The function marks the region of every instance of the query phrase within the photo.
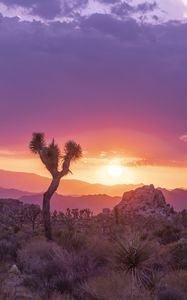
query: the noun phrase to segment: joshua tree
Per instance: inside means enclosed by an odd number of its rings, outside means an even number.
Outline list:
[[[52,177],[51,183],[48,189],[43,196],[43,217],[45,233],[47,239],[50,240],[52,239],[51,227],[50,214],[50,201],[53,195],[57,189],[59,185],[61,178],[65,176],[69,173],[71,173],[70,168],[70,163],[75,160],[79,159],[82,155],[82,151],[81,146],[73,141],[68,141],[65,145],[64,152],[62,156],[59,148],[57,144],[56,145],[53,138],[52,142],[46,147],[45,137],[43,133],[33,133],[32,139],[29,146],[30,150],[35,154],[38,154],[42,162],[50,173]]]
[[[35,232],[35,227],[36,221],[39,216],[41,212],[40,206],[38,205],[30,204],[32,205],[24,205],[24,209],[23,207],[24,212],[23,212],[25,216],[25,220],[26,218],[30,223],[31,221],[33,233]]]
[[[119,225],[120,221],[119,223],[119,210],[118,206],[115,206],[114,209],[114,213],[115,221],[116,225]]]

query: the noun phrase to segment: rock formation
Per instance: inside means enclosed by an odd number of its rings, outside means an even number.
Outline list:
[[[158,216],[169,217],[173,215],[175,213],[173,209],[170,205],[166,203],[165,198],[163,194],[159,189],[154,189],[156,188],[152,185],[148,185],[150,186],[144,186],[137,189],[129,192],[125,192],[122,198],[122,201],[117,205],[118,209],[122,210],[125,214],[131,214],[135,215],[135,214],[147,216]]]

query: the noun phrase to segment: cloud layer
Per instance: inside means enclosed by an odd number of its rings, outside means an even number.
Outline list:
[[[100,151],[116,150],[125,149],[129,155],[140,157],[148,161],[165,161],[166,165],[168,160],[187,161],[187,144],[179,138],[187,132],[186,118],[187,104],[186,98],[187,92],[186,80],[187,76],[187,24],[183,22],[169,22],[161,24],[139,23],[129,13],[127,18],[116,18],[113,14],[95,13],[87,15],[77,15],[70,21],[54,21],[47,24],[37,21],[30,22],[22,21],[17,17],[0,16],[0,71],[1,111],[0,126],[2,130],[1,137],[1,143],[3,147],[19,147],[28,140],[32,131],[43,130],[50,136],[54,135],[63,139],[70,137],[78,137],[86,149]],[[86,5],[86,1],[77,1],[67,2],[66,10],[59,1],[53,1],[53,7],[50,9],[51,1],[42,1],[30,0],[26,1],[6,0],[6,4],[13,6],[18,4],[32,10],[31,13],[49,19],[53,19],[59,15],[59,9],[64,9],[67,16],[72,15],[72,5],[75,11]],[[135,7],[143,12],[152,11],[157,5],[153,3],[148,5],[147,2]],[[121,5],[120,1],[115,1],[115,7]],[[130,4],[125,8],[130,11]]]

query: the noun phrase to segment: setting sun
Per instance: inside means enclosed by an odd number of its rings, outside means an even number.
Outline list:
[[[108,168],[108,173],[109,175],[114,177],[118,177],[122,175],[123,170],[122,166],[118,165],[109,165]]]
[[[92,177],[94,183],[98,181],[105,185],[111,185],[120,184],[127,183],[125,184],[133,183],[135,182],[134,173],[132,169],[127,166],[124,166],[120,157],[116,159],[114,159],[106,161],[106,163],[102,165],[101,161],[101,166],[99,166],[99,165],[95,167],[95,176],[93,171]]]

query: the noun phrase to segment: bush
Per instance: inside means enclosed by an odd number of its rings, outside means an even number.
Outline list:
[[[151,296],[149,292],[143,289],[140,290],[137,286],[133,286],[133,288],[131,288],[131,277],[122,273],[118,273],[112,272],[109,274],[104,274],[91,279],[82,286],[82,294],[80,299],[91,300],[140,300],[140,293],[143,300],[151,300]]]
[[[16,239],[11,238],[11,235],[8,240],[7,236],[0,240],[0,261],[15,260],[16,258],[16,253],[18,248],[18,244],[16,240]]]
[[[171,247],[169,253],[169,265],[174,269],[182,269],[187,270],[187,240],[185,240],[180,242],[179,242]]]
[[[174,271],[170,272],[163,277],[160,283],[161,286],[166,286],[172,288],[173,288],[187,294],[187,271],[181,270],[179,271]]]
[[[86,246],[86,238],[83,234],[77,233],[72,230],[67,230],[60,232],[58,235],[58,243],[64,248],[71,251],[78,251],[82,249]]]
[[[164,245],[178,241],[180,238],[181,233],[181,229],[177,227],[175,227],[171,225],[167,225],[154,232],[154,235],[159,238],[159,242]]]
[[[187,299],[187,295],[182,292],[179,290],[172,288],[165,287],[165,288],[160,289],[157,296],[157,300],[185,300]]]
[[[74,252],[68,251],[53,243],[42,241],[34,242],[30,243],[23,249],[18,252],[18,266],[27,276],[25,281],[25,285],[38,291],[43,298],[48,299],[53,292],[58,292],[62,294],[73,294],[76,288],[84,282],[89,276],[93,276],[98,270],[100,267],[96,257],[90,251],[86,250],[79,251],[78,254]]]
[[[55,289],[55,285],[54,278],[58,275],[61,270],[60,265],[56,258],[56,252],[61,250],[57,246],[52,243],[48,243],[44,241],[37,241],[29,244],[24,248],[18,252],[17,264],[21,271],[24,272],[27,276],[24,282],[26,286],[27,286],[36,290],[40,293],[41,297],[48,299],[51,293]]]

